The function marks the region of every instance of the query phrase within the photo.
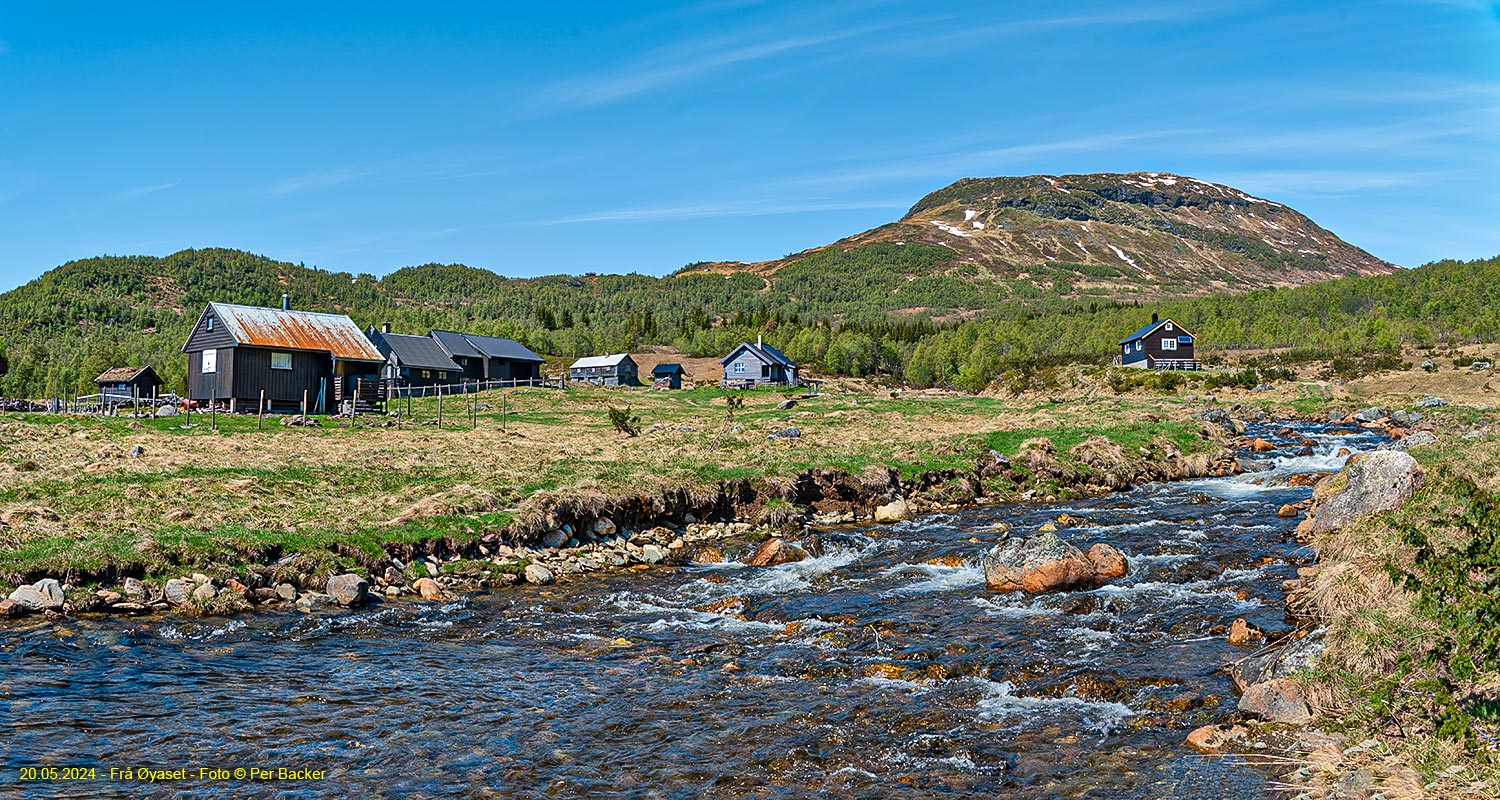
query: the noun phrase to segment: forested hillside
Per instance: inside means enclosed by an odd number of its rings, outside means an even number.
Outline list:
[[[980,389],[1004,371],[1066,361],[1108,362],[1117,340],[1153,311],[1172,316],[1200,336],[1200,351],[1212,360],[1233,349],[1277,348],[1282,361],[1392,351],[1400,346],[1495,341],[1500,329],[1500,259],[1437,263],[1388,275],[1350,277],[1296,288],[1140,303],[1083,297],[1034,284],[976,284],[955,273],[912,275],[952,255],[941,247],[886,242],[816,254],[788,268],[773,282],[758,274],[691,271],[663,278],[634,275],[562,276],[516,280],[459,264],[407,267],[382,278],[329,272],[232,250],[189,250],[163,257],[102,257],[70,262],[0,297],[0,387],[6,396],[40,396],[91,388],[91,379],[109,365],[152,363],[173,388],[181,385],[185,361],[178,351],[196,315],[212,300],[273,306],[287,292],[298,309],[348,312],[361,326],[390,321],[396,330],[420,333],[436,326],[513,337],[544,354],[564,356],[631,350],[647,344],[670,344],[694,356],[715,355],[758,333],[816,371],[838,374],[892,374],[915,384]],[[1056,280],[1065,284],[1064,268],[1048,264]]]

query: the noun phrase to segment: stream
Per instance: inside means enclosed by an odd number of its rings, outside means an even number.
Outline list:
[[[230,620],[171,617],[39,621],[0,628],[1,797],[496,797],[767,798],[771,797],[1262,798],[1277,770],[1234,757],[1204,757],[1181,744],[1189,731],[1235,709],[1235,695],[1218,666],[1250,652],[1227,644],[1223,629],[1240,615],[1268,630],[1284,630],[1280,586],[1308,556],[1276,509],[1312,492],[1284,485],[1291,474],[1339,469],[1338,448],[1368,449],[1380,440],[1368,432],[1300,423],[1295,431],[1318,440],[1312,456],[1274,455],[1274,470],[1228,478],[1164,484],[1077,502],[984,507],[887,526],[826,532],[823,556],[767,569],[731,563],[576,576],[564,583],[438,603],[391,602],[357,611],[261,612]],[[1034,596],[988,592],[978,559],[1006,529],[1023,536],[1064,514],[1083,520],[1058,532],[1080,548],[1106,541],[1127,554],[1129,574],[1093,591]],[[323,769],[321,781],[199,779],[199,768]],[[20,781],[24,767],[94,767],[93,780]],[[151,784],[108,777],[110,768],[187,769],[187,778]],[[1264,428],[1250,434],[1283,443]]]

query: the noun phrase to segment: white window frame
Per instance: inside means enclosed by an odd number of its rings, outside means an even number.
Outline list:
[[[734,369],[733,371],[737,374],[745,374],[745,367],[743,363],[737,362],[734,365]]]
[[[1165,331],[1173,331],[1174,327],[1172,322],[1169,321],[1165,323]]]
[[[1168,338],[1163,338],[1161,343],[1163,351],[1176,351],[1178,342],[1175,337],[1166,337]]]
[[[215,328],[215,318],[212,316],[208,316],[206,319],[206,331],[213,331]]]
[[[284,370],[289,371],[293,369],[292,360],[292,354],[289,352],[273,352],[270,355],[270,368],[273,370]]]
[[[217,349],[207,349],[202,351],[201,360],[201,374],[214,374],[217,370]]]

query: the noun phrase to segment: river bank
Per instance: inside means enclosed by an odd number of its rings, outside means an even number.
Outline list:
[[[136,420],[6,415],[0,448],[0,581],[17,587],[49,578],[81,590],[115,592],[82,604],[133,613],[167,599],[167,579],[192,582],[184,607],[209,613],[236,611],[240,602],[283,602],[280,585],[322,594],[329,577],[357,572],[379,594],[394,584],[400,592],[421,577],[495,587],[523,578],[532,562],[560,575],[588,556],[639,563],[635,550],[648,544],[673,552],[672,543],[702,534],[689,519],[759,528],[758,535],[800,526],[850,524],[902,499],[906,514],[970,504],[1077,496],[1222,469],[1229,430],[1194,418],[1202,404],[1146,398],[1006,399],[937,393],[846,393],[799,399],[768,392],[747,393],[744,408],[729,409],[718,391],[667,393],[522,389],[480,398],[471,426],[354,427],[342,420],[314,427],[259,425],[254,417],[220,417],[217,432],[201,418]],[[639,437],[624,436],[610,425],[607,409],[624,400],[642,420]],[[581,549],[577,557],[554,563],[555,553]]]
[[[124,621],[87,615],[7,625],[0,691],[15,721],[8,750],[14,764],[95,763],[107,757],[154,765],[176,753],[211,752],[228,767],[268,760],[318,770],[376,796],[451,797],[456,774],[475,796],[814,796],[1079,798],[1099,795],[1199,798],[1259,798],[1276,771],[1237,760],[1206,761],[1180,744],[1188,731],[1235,711],[1236,699],[1214,668],[1236,652],[1224,634],[1237,618],[1269,631],[1283,626],[1279,585],[1306,563],[1277,508],[1306,498],[1311,489],[1285,486],[1284,477],[1335,459],[1337,446],[1375,435],[1358,426],[1301,457],[1302,437],[1279,439],[1269,418],[1253,432],[1278,446],[1279,467],[1236,477],[1157,482],[1096,496],[978,505],[877,526],[866,521],[817,531],[819,553],[758,567],[741,558],[762,545],[741,532],[708,543],[724,560],[574,574],[547,585],[311,614],[286,604],[231,619],[160,615]],[[990,589],[980,562],[998,538],[1053,530],[1079,548],[1113,545],[1129,563],[1128,573],[1095,585],[1042,595]],[[86,729],[48,724],[64,705],[91,721]],[[209,796],[224,787],[190,780],[172,788],[185,797]]]

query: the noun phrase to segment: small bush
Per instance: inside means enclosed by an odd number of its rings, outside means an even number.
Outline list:
[[[615,429],[629,437],[635,437],[639,435],[639,428],[641,421],[639,415],[632,414],[628,408],[622,409],[611,406],[608,409],[608,418]]]

